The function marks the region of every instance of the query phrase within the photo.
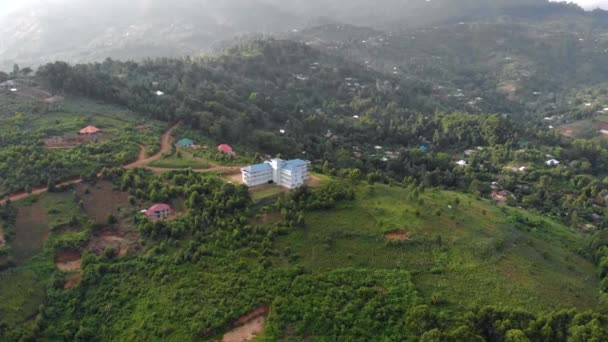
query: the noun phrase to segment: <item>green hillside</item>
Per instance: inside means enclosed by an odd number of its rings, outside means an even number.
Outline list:
[[[487,305],[497,305],[540,312],[550,309],[576,307],[580,309],[591,309],[596,305],[598,280],[594,274],[594,265],[580,256],[577,252],[586,247],[587,236],[561,225],[532,214],[479,200],[471,196],[451,192],[430,190],[414,197],[416,191],[376,184],[372,186],[358,186],[356,201],[343,203],[333,210],[306,214],[306,228],[298,229],[277,241],[277,249],[290,251],[290,256],[282,261],[290,265],[300,265],[313,272],[348,267],[371,269],[407,270],[413,273],[413,280],[422,295],[429,303],[437,297],[451,310]],[[409,233],[409,240],[401,242],[388,241],[383,234],[399,230]]]

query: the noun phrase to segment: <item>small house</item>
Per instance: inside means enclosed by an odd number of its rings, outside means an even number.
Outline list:
[[[419,147],[419,150],[423,152],[427,152],[429,151],[429,147],[425,145],[423,145]]]
[[[456,162],[457,165],[463,167],[467,165],[467,162],[464,160],[460,160]]]
[[[84,135],[91,135],[99,133],[102,130],[94,126],[87,126],[79,131],[79,134]]]
[[[166,218],[170,215],[171,211],[171,207],[169,205],[165,204],[156,204],[151,207],[145,211],[145,214],[148,218],[157,220]]]
[[[179,147],[186,148],[193,148],[194,146],[194,142],[193,140],[186,138],[184,138],[180,140],[175,144]]]
[[[234,155],[235,154],[231,146],[230,146],[226,144],[222,144],[217,147],[218,152],[230,155]]]
[[[561,163],[557,160],[555,159],[551,159],[549,160],[548,160],[544,163],[548,166],[556,166],[560,164]]]

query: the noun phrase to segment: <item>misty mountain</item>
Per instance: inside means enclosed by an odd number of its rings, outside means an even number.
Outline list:
[[[557,8],[581,15],[584,11],[578,7],[551,4],[546,0],[500,0],[496,1],[472,0],[461,0],[456,2],[451,0],[385,0],[379,1],[357,0],[350,1],[334,0],[289,1],[269,0],[178,0],[174,1],[146,0],[127,1],[109,0],[91,2],[84,0],[27,0],[6,9],[0,17],[0,68],[7,69],[14,63],[25,65],[35,65],[54,60],[63,60],[75,62],[102,60],[108,57],[119,59],[138,59],[149,57],[197,55],[208,52],[220,42],[242,35],[253,33],[273,33],[290,31],[323,23],[338,22],[384,30],[399,30],[510,15],[550,12]]]

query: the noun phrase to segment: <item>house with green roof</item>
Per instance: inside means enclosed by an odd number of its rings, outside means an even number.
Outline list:
[[[190,148],[194,147],[194,141],[190,139],[186,138],[183,138],[176,143],[177,146],[185,148]]]

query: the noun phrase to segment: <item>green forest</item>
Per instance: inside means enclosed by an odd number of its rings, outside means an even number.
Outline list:
[[[254,35],[233,40],[219,55],[85,63],[51,62],[35,68],[17,66],[0,76],[0,341],[605,341],[608,336],[608,86],[605,59],[608,48],[606,17],[603,11],[583,12],[578,6],[537,1],[487,8],[487,21],[453,15],[451,22],[439,17],[432,27],[416,24],[395,31],[330,23],[262,38]],[[310,160],[310,180],[292,191],[271,183],[252,188],[242,184],[241,167],[275,158]],[[172,210],[163,220],[150,218],[148,209],[164,203]],[[191,139],[194,146],[176,146],[177,140]],[[218,145],[229,144],[235,153],[222,153]],[[90,125],[100,131],[91,135],[80,131]]]

